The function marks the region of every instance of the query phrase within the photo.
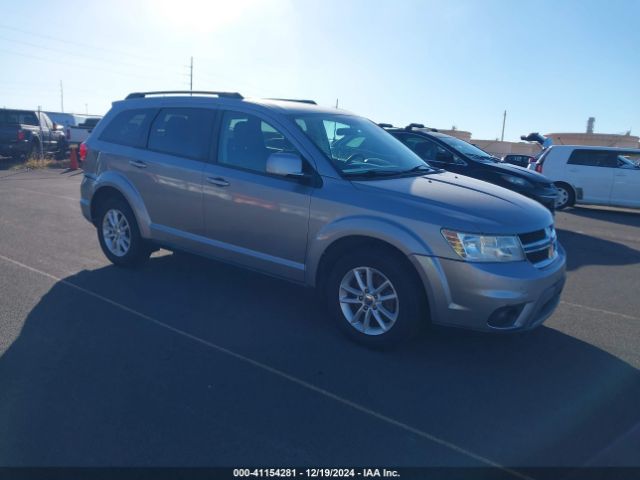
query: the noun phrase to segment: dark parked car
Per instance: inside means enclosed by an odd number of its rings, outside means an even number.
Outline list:
[[[558,191],[554,184],[544,176],[517,166],[503,163],[498,159],[469,143],[452,136],[446,135],[429,128],[425,128],[420,124],[412,124],[404,128],[396,128],[385,124],[381,124],[388,132],[398,139],[431,165],[452,172],[482,180],[517,192],[539,202],[551,211],[555,210],[555,203]],[[344,140],[345,147],[356,139]]]
[[[29,110],[0,109],[0,156],[7,156],[15,158],[26,158],[32,155],[55,154],[57,158],[61,158],[65,155],[67,148],[66,137],[62,126],[55,125],[44,112]]]
[[[501,161],[505,163],[516,165],[527,169],[530,163],[533,163],[537,160],[534,156],[518,154],[510,154],[504,156]]]

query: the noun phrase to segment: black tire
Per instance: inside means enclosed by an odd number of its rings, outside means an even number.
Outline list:
[[[99,242],[105,256],[115,265],[125,267],[136,267],[144,263],[149,257],[153,249],[141,236],[139,230],[135,216],[127,202],[121,198],[115,197],[109,197],[99,205],[96,223]],[[104,229],[105,221],[105,217],[109,211],[120,212],[125,218],[129,229],[129,246],[125,253],[121,255],[115,254],[107,245]]]
[[[34,157],[39,158],[41,158],[43,154],[42,146],[39,140],[34,138],[31,142],[28,152],[26,155],[26,160],[28,160]]]
[[[556,210],[562,210],[566,208],[574,205],[575,201],[575,194],[571,186],[565,183],[557,183],[555,184],[559,191],[559,196],[562,200],[556,203]]]
[[[62,140],[59,140],[58,147],[58,148],[55,154],[55,159],[58,160],[63,160],[67,158],[68,144],[66,140],[66,139]]]
[[[328,308],[339,329],[351,339],[367,347],[378,349],[395,347],[417,335],[421,327],[428,323],[428,317],[425,294],[420,279],[407,260],[394,252],[374,246],[369,248],[365,247],[363,251],[351,252],[339,258],[329,272],[324,291]],[[358,327],[354,327],[346,317],[340,302],[341,284],[347,274],[358,267],[368,267],[383,275],[391,282],[398,299],[397,319],[385,333],[371,334],[363,333]],[[346,306],[355,310],[366,307],[363,300],[363,305]],[[376,329],[379,325],[373,316],[370,319]],[[393,303],[386,309],[391,312]],[[373,315],[374,307],[368,307]]]

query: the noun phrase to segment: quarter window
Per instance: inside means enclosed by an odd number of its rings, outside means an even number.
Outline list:
[[[146,141],[150,124],[157,110],[151,109],[138,109],[134,110],[128,110],[117,114],[113,120],[109,123],[100,137],[101,140],[121,145],[142,148],[146,146]]]
[[[285,152],[300,154],[284,135],[271,125],[263,120],[251,114],[232,112],[224,112],[219,148],[218,163],[225,165],[265,173],[267,159],[271,153]]]
[[[167,154],[205,161],[208,157],[211,134],[213,130],[214,112],[206,109],[184,108],[163,109],[153,122],[149,136],[148,148],[152,150]]]

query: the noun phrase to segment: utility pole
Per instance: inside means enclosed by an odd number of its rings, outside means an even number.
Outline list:
[[[505,109],[503,116],[503,123],[502,128],[501,141],[504,141],[504,135],[506,120],[507,112]]]
[[[88,114],[88,105],[89,104],[85,103],[85,114],[89,115]]]
[[[191,56],[190,59],[190,92],[194,91],[193,90],[193,56]]]
[[[61,108],[61,112],[64,113],[63,93],[63,87],[62,80],[60,80],[60,96]]]
[[[338,97],[336,100],[336,103],[335,108],[338,109],[339,101]]]
[[[40,141],[38,144],[38,149],[39,149],[37,153],[39,159],[43,158],[44,147],[42,142],[44,137],[43,133],[42,124],[42,114],[41,107],[42,106],[38,105],[38,115],[39,131],[40,135],[39,139]]]

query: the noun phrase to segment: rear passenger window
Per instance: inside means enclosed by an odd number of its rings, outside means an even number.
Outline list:
[[[208,158],[210,141],[213,130],[214,114],[212,110],[192,108],[169,108],[162,110],[153,123],[149,137],[148,148],[152,150],[173,155],[204,161]]]
[[[574,150],[571,155],[567,163],[574,165],[578,165],[598,167],[606,167],[613,168],[617,167],[617,157],[616,152],[596,150]]]
[[[129,110],[119,113],[115,117],[106,127],[99,140],[101,140],[121,145],[142,148],[146,147],[146,142],[149,126],[157,110],[151,109],[139,109],[135,110]]]

